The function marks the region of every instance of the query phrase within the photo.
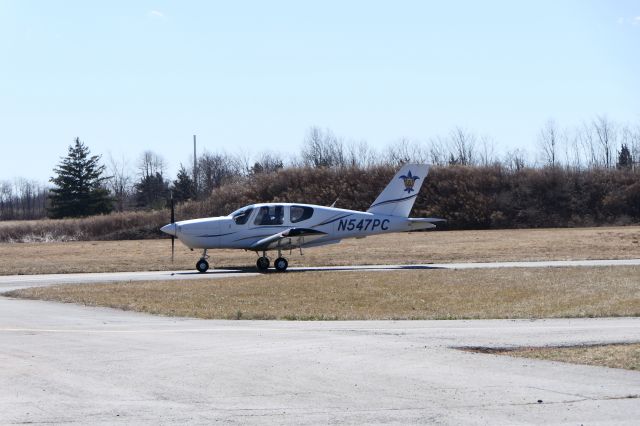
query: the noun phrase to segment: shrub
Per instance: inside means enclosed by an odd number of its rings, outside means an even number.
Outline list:
[[[516,171],[497,165],[489,167],[455,166],[432,168],[414,205],[412,216],[441,217],[448,220],[446,227],[450,229],[470,229],[586,226],[622,223],[640,223],[640,174],[632,171],[611,169],[580,170],[551,167],[539,169],[523,169]],[[397,171],[388,165],[367,168],[350,167],[340,168],[317,168],[305,167],[280,169],[267,173],[253,174],[215,189],[208,198],[179,204],[176,208],[176,220],[224,215],[247,204],[263,202],[293,202],[330,205],[337,199],[336,207],[365,211]],[[162,235],[158,229],[169,221],[169,211],[162,211],[117,213],[80,219],[49,220],[0,223],[0,241],[42,241],[158,238]]]

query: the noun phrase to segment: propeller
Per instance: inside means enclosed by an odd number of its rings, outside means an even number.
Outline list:
[[[175,212],[173,195],[173,191],[171,191],[170,193],[170,197],[171,219],[171,224],[175,224]],[[175,238],[175,231],[171,236],[171,258],[172,264],[174,261]]]

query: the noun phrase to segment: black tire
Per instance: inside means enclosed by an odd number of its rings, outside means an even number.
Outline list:
[[[288,266],[288,262],[285,258],[279,257],[281,258],[276,259],[274,263],[274,264],[276,271],[281,272],[285,272]]]
[[[204,259],[200,259],[196,264],[196,269],[201,273],[205,273],[209,268],[209,263]]]
[[[257,269],[261,272],[265,272],[268,270],[270,263],[269,259],[267,257],[261,256],[263,257],[259,257],[256,263]]]

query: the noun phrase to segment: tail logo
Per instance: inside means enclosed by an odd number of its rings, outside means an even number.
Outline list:
[[[416,180],[420,179],[420,177],[413,175],[412,174],[410,170],[406,175],[399,176],[401,180],[402,179],[404,183],[405,187],[404,191],[408,193],[414,191],[414,185]]]

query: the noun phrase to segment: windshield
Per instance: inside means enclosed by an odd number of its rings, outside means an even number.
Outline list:
[[[231,215],[233,219],[236,224],[241,225],[245,224],[250,216],[253,209],[253,207],[247,207],[234,211]]]

